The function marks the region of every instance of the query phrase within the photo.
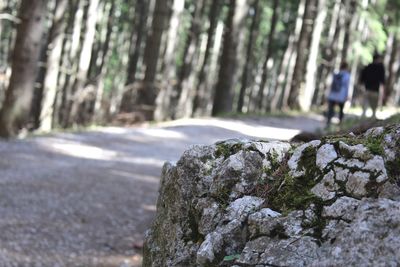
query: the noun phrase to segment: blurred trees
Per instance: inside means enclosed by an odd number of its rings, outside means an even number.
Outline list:
[[[107,122],[127,116],[134,120],[162,120],[193,116],[216,115],[235,111],[261,113],[291,108],[305,110],[322,105],[332,74],[344,60],[350,63],[352,74],[351,102],[356,104],[361,93],[356,81],[360,69],[371,61],[374,52],[384,53],[387,72],[386,88],[390,94],[389,103],[398,105],[400,97],[400,0],[291,0],[287,1],[243,0],[59,0],[0,0],[0,135],[11,136],[23,128],[48,131],[55,127],[67,127]]]

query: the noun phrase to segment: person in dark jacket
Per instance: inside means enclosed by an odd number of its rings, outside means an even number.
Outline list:
[[[383,63],[383,59],[381,55],[375,54],[373,58],[373,62],[364,68],[361,73],[360,81],[363,85],[365,89],[364,96],[363,110],[362,117],[365,117],[368,106],[372,108],[374,119],[376,116],[376,111],[378,106],[380,90],[382,87],[382,91],[384,94],[385,75],[385,71]]]
[[[344,107],[346,100],[347,102],[350,80],[350,73],[348,69],[348,64],[345,62],[343,62],[340,67],[340,71],[334,74],[332,83],[330,91],[327,99],[328,101],[327,124],[326,126],[329,127],[331,123],[331,120],[334,115],[335,106],[339,106],[339,119],[342,123],[344,113],[343,112]]]

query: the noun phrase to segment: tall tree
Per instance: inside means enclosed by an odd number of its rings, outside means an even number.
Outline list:
[[[313,27],[313,23],[316,11],[316,0],[306,0],[305,5],[304,14],[302,20],[302,25],[301,30],[297,44],[297,55],[290,90],[289,101],[288,103],[291,108],[299,108],[299,95],[300,89],[303,85],[305,69],[306,61],[309,52],[308,46]]]
[[[169,1],[163,0],[156,0],[152,22],[151,31],[147,39],[144,58],[144,64],[146,69],[142,87],[139,90],[135,101],[138,109],[142,109],[146,118],[149,119],[153,119],[154,115],[156,96],[157,98],[158,88],[156,84],[156,77],[161,48],[161,40],[167,24],[169,16]]]
[[[135,81],[139,59],[141,53],[143,40],[145,36],[146,24],[147,19],[148,15],[149,5],[149,1],[145,0],[137,0],[135,8],[135,27],[132,27],[131,40],[130,54],[128,66],[126,85],[131,85]]]
[[[21,21],[17,29],[17,37],[12,60],[12,73],[9,86],[5,98],[0,114],[0,136],[5,137],[10,137],[16,134],[19,128],[23,127],[29,111],[33,90],[37,72],[37,66],[44,25],[44,19],[47,1],[41,0],[23,0],[20,7],[19,17]]]
[[[273,5],[272,7],[273,13],[270,24],[270,31],[268,36],[268,40],[267,44],[266,53],[262,68],[262,73],[259,91],[258,94],[258,98],[257,107],[260,112],[263,109],[264,91],[265,88],[268,75],[270,69],[269,65],[273,51],[273,43],[275,36],[276,28],[278,20],[279,10],[279,0],[273,0]]]
[[[177,93],[176,98],[173,100],[172,105],[178,103],[176,111],[174,115],[175,118],[184,117],[189,117],[192,115],[193,105],[193,101],[196,91],[193,85],[196,83],[196,76],[199,70],[199,63],[202,52],[202,41],[207,37],[201,34],[203,29],[202,25],[203,21],[203,17],[207,6],[207,1],[203,0],[193,2],[194,6],[191,18],[191,23],[183,54],[183,63],[179,70],[178,83],[176,87]]]
[[[299,100],[300,108],[304,111],[308,111],[310,110],[316,86],[317,62],[319,53],[320,41],[326,15],[326,0],[318,0],[317,16],[315,20],[313,29],[309,55],[307,62],[305,83],[303,92],[300,93]]]
[[[45,131],[50,131],[53,125],[53,120],[54,106],[56,97],[58,76],[62,50],[62,44],[63,38],[62,34],[64,17],[67,7],[68,0],[57,0],[55,4],[53,21],[48,37],[47,46],[48,54],[46,66],[46,74],[43,86],[43,95],[40,116],[40,130]]]
[[[85,95],[83,91],[85,86],[86,81],[90,64],[92,47],[94,42],[96,26],[97,18],[97,11],[99,3],[99,0],[90,0],[88,8],[85,28],[85,32],[83,38],[82,46],[79,58],[78,68],[78,72],[75,79],[74,83],[72,87],[72,97],[70,105],[71,105],[70,113],[67,122],[69,127],[78,120],[79,105],[85,100],[83,97]]]
[[[249,77],[250,67],[253,62],[255,39],[256,39],[260,21],[260,9],[259,0],[255,0],[253,4],[252,9],[254,13],[253,15],[249,33],[249,39],[247,44],[246,59],[243,70],[241,82],[241,86],[239,96],[237,108],[238,113],[243,111],[244,100],[246,92],[248,85],[248,81]]]
[[[154,116],[156,120],[161,120],[172,119],[176,105],[174,100],[178,98],[178,93],[176,89],[177,72],[176,65],[176,53],[179,44],[178,40],[182,14],[184,10],[184,0],[174,0],[172,7],[172,12],[167,38],[167,42],[164,61],[165,74],[163,78],[163,85],[158,96],[157,105]]]
[[[214,42],[214,37],[217,27],[219,14],[221,10],[222,6],[221,2],[218,0],[212,0],[210,8],[208,20],[209,20],[209,24],[207,32],[207,42],[205,50],[204,55],[201,61],[201,67],[197,78],[197,82],[195,86],[194,85],[195,89],[193,101],[192,115],[198,114],[200,109],[204,106],[204,101],[206,93],[205,91],[208,89],[207,76],[206,74],[209,69],[211,56],[212,54],[212,50]]]
[[[226,112],[231,112],[233,107],[234,89],[237,67],[237,62],[238,58],[237,51],[239,39],[239,32],[247,13],[246,4],[246,0],[229,0],[229,9],[225,24],[226,26],[223,42],[223,48],[220,63],[220,67],[217,84],[216,83],[212,114],[215,115]]]

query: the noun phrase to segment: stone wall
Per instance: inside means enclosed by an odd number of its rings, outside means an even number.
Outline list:
[[[176,164],[168,163],[163,168],[156,220],[146,235],[143,266],[163,267],[168,266],[365,266],[400,266],[400,191],[398,185],[400,170],[400,126],[391,126],[384,128],[374,128],[359,136],[350,135],[337,137],[329,137],[303,144],[293,144],[282,142],[261,142],[242,140],[230,140],[209,146],[195,146],[185,152]]]

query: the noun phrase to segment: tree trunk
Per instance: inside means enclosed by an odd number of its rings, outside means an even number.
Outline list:
[[[19,18],[22,20],[17,29],[17,38],[13,54],[12,67],[12,73],[9,86],[6,93],[5,100],[0,115],[0,136],[5,137],[11,137],[15,135],[19,129],[23,126],[28,115],[35,81],[37,72],[37,66],[43,31],[43,23],[46,7],[46,1],[42,0],[23,0],[21,4]]]
[[[177,109],[173,118],[188,117],[192,116],[193,105],[193,101],[195,94],[195,89],[193,85],[196,83],[196,75],[198,74],[199,68],[197,67],[200,59],[201,49],[203,46],[203,42],[205,37],[201,35],[202,29],[203,16],[207,5],[205,0],[201,0],[193,3],[195,5],[192,17],[191,26],[189,30],[189,34],[186,41],[185,49],[183,55],[183,59],[184,63],[179,72],[178,83],[176,87],[177,89],[177,97],[173,101],[172,105],[177,105]]]
[[[241,87],[239,95],[238,103],[237,108],[237,112],[241,113],[243,110],[244,100],[246,92],[248,86],[248,82],[250,67],[253,62],[254,49],[255,41],[260,22],[260,11],[259,0],[255,0],[253,4],[253,8],[254,12],[250,29],[249,38],[247,46],[246,57],[246,63],[245,61],[241,82]]]
[[[62,87],[61,94],[59,102],[59,112],[58,116],[59,124],[63,127],[68,127],[68,123],[72,98],[71,84],[75,76],[75,72],[77,69],[77,63],[75,59],[78,57],[78,52],[81,36],[82,24],[84,13],[84,2],[77,0],[77,1],[69,3],[69,10],[70,16],[68,20],[65,34],[66,38],[64,40],[63,47],[64,45],[62,68],[69,71],[65,72],[62,78],[62,83],[59,84],[63,86]]]
[[[101,59],[100,64],[98,68],[98,72],[95,84],[96,84],[96,94],[94,104],[94,120],[98,122],[102,120],[103,116],[103,112],[101,109],[103,99],[104,91],[104,81],[106,73],[107,68],[106,67],[106,63],[108,60],[109,55],[112,48],[111,43],[111,38],[113,33],[113,29],[115,12],[115,3],[116,2],[112,1],[109,8],[108,13],[107,27],[104,41],[101,50]]]
[[[291,108],[299,108],[299,93],[301,88],[303,84],[305,69],[306,60],[308,56],[308,42],[309,42],[313,27],[313,21],[315,16],[316,6],[316,0],[306,0],[301,30],[296,50],[297,50],[297,55],[290,90],[289,101],[288,103]]]
[[[139,59],[142,49],[142,44],[145,33],[147,17],[148,17],[149,1],[145,0],[137,0],[135,8],[135,23],[137,26],[132,28],[131,52],[128,65],[126,85],[129,85],[135,82],[136,76]]]
[[[147,39],[144,58],[144,64],[146,67],[142,88],[139,89],[135,104],[139,106],[139,110],[143,111],[146,119],[152,120],[154,116],[155,102],[157,95],[158,87],[156,84],[156,77],[158,64],[161,48],[161,40],[168,21],[169,7],[167,0],[156,0],[153,17],[151,31]]]
[[[356,20],[354,19],[358,16],[355,16],[357,1],[353,0],[347,0],[349,1],[344,1],[345,6],[346,6],[344,31],[345,30],[342,50],[341,57],[341,62],[347,62],[348,60],[348,54],[351,48],[350,45],[351,45],[352,25]]]
[[[214,42],[214,38],[215,32],[217,28],[218,22],[218,17],[220,13],[222,5],[218,0],[213,0],[210,8],[209,17],[209,25],[207,33],[207,42],[206,47],[202,61],[200,70],[198,75],[198,79],[197,86],[195,86],[195,93],[193,101],[193,106],[192,115],[199,113],[199,109],[204,106],[205,91],[207,90],[207,80],[206,73],[208,72],[210,57],[211,59],[212,50]]]
[[[313,103],[318,106],[319,106],[323,103],[326,89],[329,83],[327,83],[328,78],[330,78],[334,69],[335,64],[334,59],[336,58],[338,42],[338,38],[340,33],[341,25],[343,20],[342,15],[343,11],[341,7],[341,0],[335,0],[334,6],[333,6],[330,19],[328,34],[328,36],[322,51],[322,61],[321,68],[318,81],[318,87],[315,93]]]
[[[70,126],[74,123],[78,121],[78,115],[79,105],[84,102],[83,95],[84,97],[83,91],[87,77],[90,63],[92,47],[94,42],[96,26],[97,18],[97,9],[99,4],[99,0],[90,0],[88,9],[88,13],[86,21],[86,27],[79,59],[78,72],[72,88],[72,103],[71,109],[68,120],[68,126]]]
[[[316,86],[316,78],[318,62],[317,62],[319,51],[320,41],[326,15],[326,0],[318,0],[317,16],[315,20],[313,29],[312,38],[306,71],[306,78],[305,82],[304,91],[300,95],[300,106],[302,111],[308,111],[310,110]]]
[[[298,43],[300,34],[303,24],[303,19],[305,10],[306,0],[300,0],[298,7],[297,16],[295,28],[293,36],[293,43],[288,42],[293,46],[288,46],[288,50],[290,48],[291,53],[290,54],[287,70],[286,82],[283,89],[282,104],[282,108],[286,109],[288,107],[290,92],[291,94],[291,83],[293,79],[297,56],[296,44]]]
[[[258,95],[257,107],[260,112],[263,109],[264,91],[269,71],[269,63],[271,58],[273,46],[273,42],[275,37],[276,27],[278,21],[279,9],[279,0],[274,0],[273,3],[273,13],[272,18],[270,24],[270,31],[268,36],[268,40],[265,58],[262,68],[262,73],[260,86],[258,94]]]
[[[63,38],[62,33],[64,14],[66,12],[68,0],[57,0],[56,3],[53,20],[48,39],[48,43],[47,47],[48,51],[48,55],[46,67],[47,68],[46,75],[44,81],[43,88],[44,88],[41,108],[40,117],[40,130],[45,131],[50,131],[53,126],[53,121],[54,105],[56,97],[57,87],[57,81],[59,73],[60,62],[62,49],[62,44]]]
[[[216,83],[213,105],[212,115],[216,115],[222,113],[227,113],[232,112],[233,104],[235,77],[238,57],[237,53],[239,33],[240,28],[245,18],[247,13],[245,0],[230,0],[229,10],[226,22],[226,27],[224,35],[222,55],[221,56],[221,61],[217,85]]]
[[[388,68],[388,74],[385,87],[386,93],[386,98],[388,98],[392,95],[396,81],[398,78],[397,74],[400,68],[400,57],[399,59],[400,51],[400,44],[397,36],[393,36],[391,47],[391,51],[390,56]],[[395,104],[393,100],[391,104]]]
[[[174,111],[176,107],[176,103],[173,103],[173,99],[175,99],[178,97],[176,89],[177,74],[175,65],[176,61],[176,52],[178,48],[178,44],[179,28],[181,21],[182,13],[184,10],[184,0],[174,0],[173,3],[172,13],[168,33],[166,50],[164,62],[165,66],[165,71],[166,75],[163,78],[164,81],[161,90],[158,95],[157,100],[157,104],[154,116],[156,120],[162,121],[163,120],[172,119]]]

